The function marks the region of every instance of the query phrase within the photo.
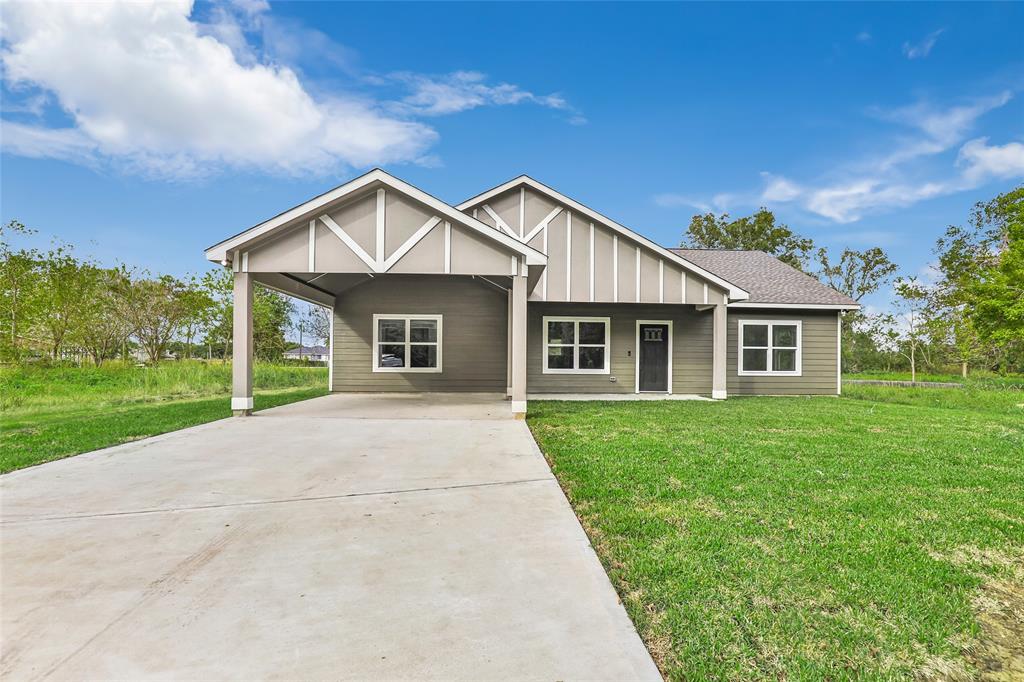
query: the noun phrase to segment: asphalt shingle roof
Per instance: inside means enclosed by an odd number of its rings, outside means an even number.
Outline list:
[[[751,303],[774,303],[820,305],[858,305],[855,301],[765,252],[745,250],[674,248],[670,250],[692,263],[713,273],[749,292]]]

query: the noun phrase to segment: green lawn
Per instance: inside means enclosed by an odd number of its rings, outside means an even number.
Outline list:
[[[230,416],[230,365],[180,362],[146,368],[113,364],[98,368],[6,368],[0,371],[0,473],[191,426]],[[324,395],[326,391],[326,368],[257,365],[254,374],[256,410]]]
[[[1024,664],[1024,392],[950,389],[894,389],[865,386],[844,388],[844,398],[734,398],[725,402],[531,403],[528,422],[580,518],[630,614],[663,672],[671,679],[973,679],[983,670],[993,674],[1016,656],[1018,671],[990,679],[1022,679]]]

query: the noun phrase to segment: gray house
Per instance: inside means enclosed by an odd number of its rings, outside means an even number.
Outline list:
[[[703,395],[722,400],[729,395],[790,394],[837,394],[840,390],[840,319],[843,312],[858,308],[857,303],[765,253],[748,251],[669,249],[525,175],[452,206],[378,168],[207,249],[205,257],[234,271],[234,385],[232,407],[238,414],[252,410],[252,287],[253,281],[334,310],[328,365],[330,389],[336,392],[491,392],[507,394],[514,414],[525,414],[528,397],[561,394]]]

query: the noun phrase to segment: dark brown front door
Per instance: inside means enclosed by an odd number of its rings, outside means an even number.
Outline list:
[[[639,391],[667,391],[669,378],[668,373],[668,354],[669,328],[667,324],[639,324]]]

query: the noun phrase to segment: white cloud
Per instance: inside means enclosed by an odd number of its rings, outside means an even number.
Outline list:
[[[909,60],[918,59],[927,57],[930,53],[940,36],[945,32],[945,27],[934,31],[930,33],[918,43],[903,42],[903,53]]]
[[[856,41],[863,43],[867,43],[871,41],[873,37],[870,32],[865,30],[858,33],[855,37]]]
[[[725,203],[720,198],[727,195],[730,204],[751,208],[761,205],[793,204],[836,223],[851,223],[871,214],[894,208],[906,207],[921,201],[974,188],[989,180],[1024,176],[1024,143],[1012,142],[1002,145],[989,145],[987,137],[963,142],[982,115],[1007,103],[1013,98],[1009,91],[967,103],[942,109],[922,103],[889,111],[872,111],[876,118],[911,129],[912,133],[887,142],[892,151],[881,157],[870,157],[843,164],[836,164],[827,176],[816,180],[801,182],[769,172],[761,172],[762,184],[760,191],[716,195],[711,204],[717,207]],[[957,157],[940,170],[919,168],[922,159],[958,149]],[[669,194],[654,198],[657,204],[664,207],[687,205],[701,207],[709,204],[693,198],[672,202],[665,198],[682,196]]]
[[[766,184],[761,194],[761,201],[766,202],[786,202],[791,201],[801,195],[804,191],[797,184],[783,177],[774,175],[766,172],[762,172],[762,177],[766,179]]]
[[[22,155],[60,158],[80,163],[111,163],[128,170],[163,177],[197,177],[232,168],[287,174],[324,174],[348,168],[391,163],[430,161],[429,148],[439,140],[435,130],[416,116],[438,115],[476,106],[513,104],[529,101],[578,115],[559,95],[538,96],[511,84],[487,85],[482,75],[463,71],[435,82],[461,85],[464,94],[476,91],[483,102],[459,104],[440,91],[431,99],[428,79],[410,76],[415,90],[401,110],[382,97],[364,93],[368,79],[354,79],[349,90],[311,88],[288,63],[310,45],[328,55],[334,67],[347,59],[344,49],[317,31],[270,18],[265,0],[240,0],[210,8],[202,22],[193,19],[191,0],[165,0],[149,3],[12,3],[5,5],[1,24],[3,73],[8,89],[49,95],[69,122],[56,126],[41,115],[30,121],[3,119],[4,149]]]
[[[1017,142],[1011,142],[1004,145],[988,145],[988,138],[983,137],[969,141],[961,147],[956,164],[964,168],[962,177],[970,184],[977,184],[990,178],[1007,178],[1024,175],[1024,144]]]
[[[689,207],[696,208],[702,213],[712,212],[713,208],[711,204],[707,202],[692,199],[683,195],[671,193],[665,193],[654,196],[654,201],[656,205],[665,208]]]
[[[571,112],[579,116],[560,94],[537,95],[509,83],[487,84],[485,74],[472,71],[458,71],[447,75],[431,76],[405,72],[392,74],[390,78],[403,84],[411,90],[410,94],[402,99],[399,107],[427,116],[452,114],[488,105],[511,105],[530,103],[553,109]]]

